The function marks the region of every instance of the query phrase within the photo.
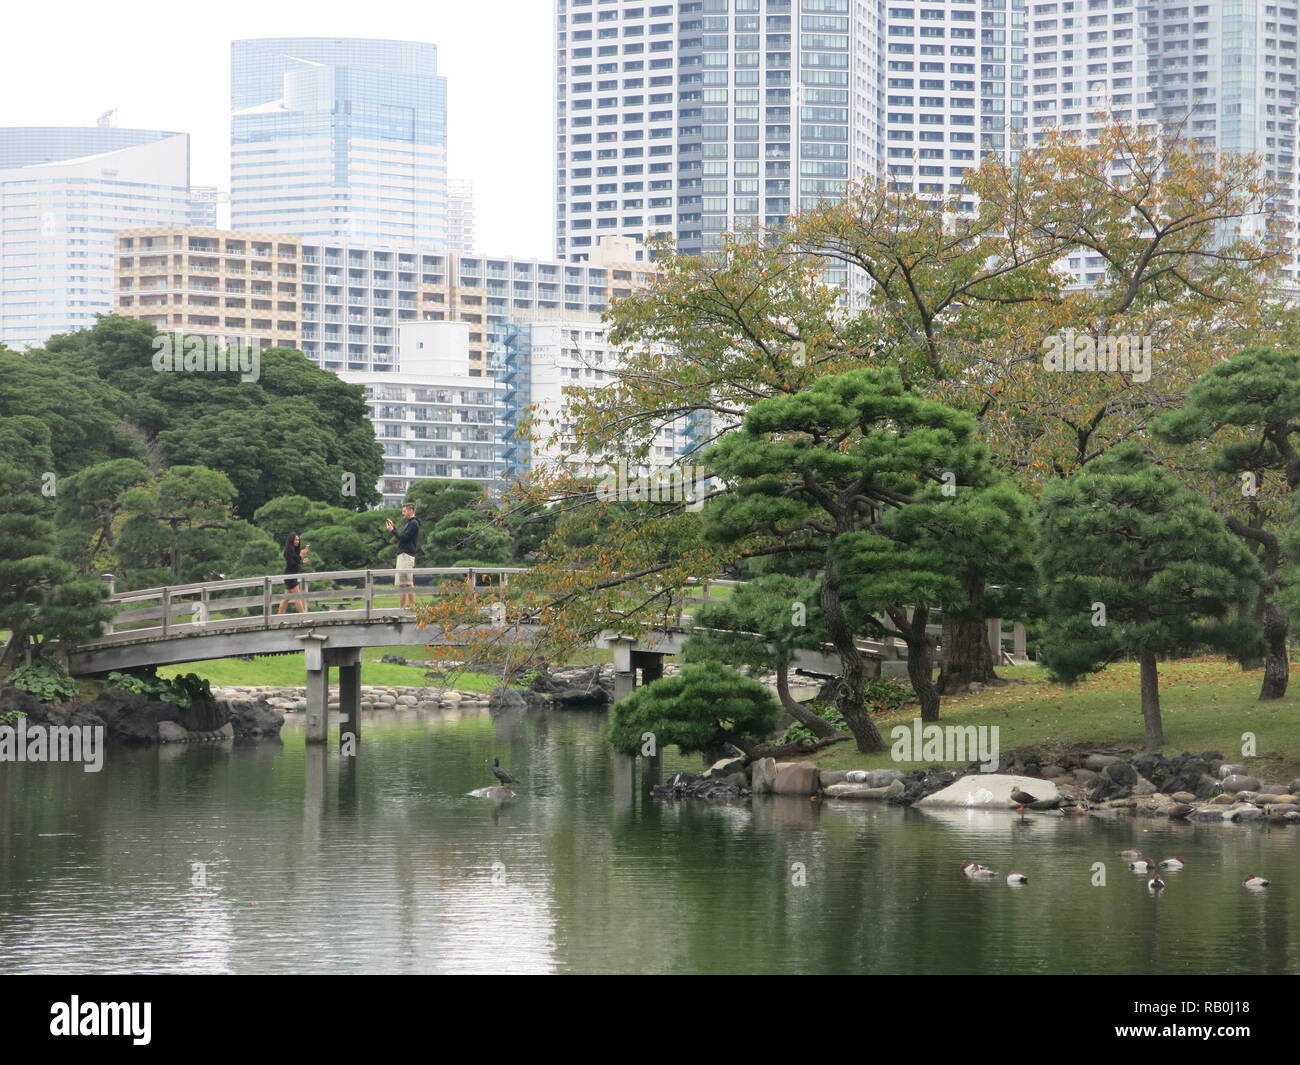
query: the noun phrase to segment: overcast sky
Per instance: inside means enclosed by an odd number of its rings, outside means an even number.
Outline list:
[[[192,183],[229,189],[229,41],[265,36],[350,36],[426,41],[437,44],[439,73],[449,81],[449,175],[475,180],[477,248],[493,255],[552,256],[553,8],[552,0],[423,0],[419,3],[383,3],[331,0],[239,0],[183,5],[171,0],[129,0],[114,4],[79,0],[13,3],[6,11],[5,92],[0,97],[0,125],[94,125],[99,114],[116,107],[118,126],[167,129],[191,133]]]

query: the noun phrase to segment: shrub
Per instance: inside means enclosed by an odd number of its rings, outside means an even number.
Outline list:
[[[78,690],[74,681],[64,670],[49,662],[37,662],[27,666],[22,666],[12,671],[9,678],[9,683],[47,703],[65,702],[77,696]]]

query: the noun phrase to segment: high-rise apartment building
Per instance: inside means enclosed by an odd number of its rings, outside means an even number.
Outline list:
[[[189,209],[189,139],[187,134],[103,127],[0,129],[0,343],[19,348],[43,343],[50,335],[93,327],[96,315],[113,313],[114,231],[124,227],[184,225]]]
[[[558,257],[581,261],[604,235],[617,234],[643,243],[652,234],[669,234],[681,251],[696,252],[720,246],[722,232],[779,227],[794,213],[841,193],[847,181],[878,172],[883,133],[881,66],[885,24],[880,0],[607,0],[556,0],[556,250]]]
[[[231,227],[367,244],[445,247],[447,240],[447,100],[445,79],[437,74],[437,46],[420,42],[337,38],[273,38],[232,42]]]
[[[475,214],[475,200],[474,183],[467,179],[454,179],[449,181],[447,250],[472,254],[476,249]]]
[[[963,182],[964,174],[991,153],[1013,162],[1027,124],[1026,0],[886,0],[882,83],[885,88],[883,168],[893,186],[957,201],[968,208],[974,205]]]
[[[643,242],[648,234],[666,233],[687,253],[718,247],[722,231],[780,227],[789,216],[840,194],[846,181],[871,177],[974,207],[963,177],[988,154],[1012,162],[1054,127],[1089,134],[1114,121],[1174,125],[1208,151],[1260,154],[1266,176],[1279,186],[1272,214],[1285,220],[1300,246],[1300,155],[1297,151],[1297,6],[1258,0],[680,0],[556,0],[556,252],[561,259],[582,260],[603,234],[618,234]],[[1083,283],[1099,279],[1104,265],[1081,255],[1069,264]]]
[[[1270,213],[1285,224],[1289,241],[1298,251],[1297,214],[1300,209],[1300,156],[1297,152],[1297,50],[1300,45],[1300,15],[1296,6],[1255,0],[1191,3],[1184,0],[1047,0],[1030,4],[1028,29],[1032,86],[1031,143],[1040,143],[1050,128],[1074,129],[1086,135],[1115,120],[1141,125],[1158,123],[1206,152],[1259,156],[1263,176],[1277,188]],[[1069,266],[1082,283],[1096,282],[1104,275],[1105,265],[1098,257],[1077,255]],[[1300,271],[1294,259],[1283,269],[1289,289],[1300,285]],[[1262,217],[1247,221],[1246,227],[1264,225]]]

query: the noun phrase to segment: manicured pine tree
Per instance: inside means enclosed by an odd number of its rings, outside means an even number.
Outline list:
[[[1295,519],[1291,497],[1300,481],[1300,454],[1294,438],[1300,429],[1300,354],[1265,348],[1248,348],[1214,367],[1191,387],[1182,408],[1166,413],[1152,425],[1158,438],[1170,443],[1195,444],[1208,440],[1217,446],[1212,469],[1235,477],[1234,496],[1239,490],[1240,504],[1220,508],[1228,528],[1249,545],[1265,571],[1254,609],[1265,643],[1264,675],[1259,696],[1260,701],[1279,699],[1285,694],[1289,680],[1287,599],[1297,598],[1294,589],[1287,590],[1287,553],[1281,526]]]
[[[613,706],[609,735],[611,746],[622,753],[634,755],[643,747],[645,733],[653,733],[657,748],[675,744],[683,753],[715,751],[727,743],[748,754],[775,728],[780,710],[769,688],[717,662],[685,664],[676,674],[650,682]]]
[[[886,748],[865,707],[866,667],[856,641],[859,633],[901,637],[907,645],[909,677],[926,721],[938,720],[939,696],[933,681],[933,638],[926,632],[932,611],[969,602],[966,581],[1000,576],[1025,549],[1026,508],[1022,497],[994,468],[985,449],[975,441],[976,419],[912,392],[893,369],[862,369],[820,379],[804,392],[756,402],[738,428],[704,454],[703,461],[730,489],[707,502],[702,512],[705,535],[751,558],[774,554],[802,556],[821,573],[820,605],[827,631],[841,661],[842,676],[836,703],[863,753]]]
[[[1041,636],[1042,657],[1054,678],[1070,683],[1125,656],[1136,657],[1140,667],[1142,712],[1148,751],[1164,745],[1156,658],[1210,647],[1240,654],[1259,638],[1250,622],[1228,619],[1230,608],[1258,591],[1262,571],[1242,541],[1231,533],[1203,496],[1187,488],[1132,444],[1110,450],[1069,478],[1049,484],[1041,495],[1037,535],[1037,560],[1045,616]]]
[[[819,590],[816,581],[783,574],[764,574],[736,587],[731,598],[698,606],[692,617],[692,633],[682,650],[686,661],[712,661],[775,673],[777,695],[786,711],[821,739],[838,735],[838,729],[794,700],[789,687],[789,671],[798,650],[818,648],[828,640],[818,604]]]

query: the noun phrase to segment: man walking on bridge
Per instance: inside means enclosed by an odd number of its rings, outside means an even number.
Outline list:
[[[397,575],[395,581],[396,588],[412,590],[400,593],[400,608],[405,609],[414,609],[416,604],[413,574],[409,572],[401,572],[412,570],[414,566],[420,528],[420,521],[416,518],[414,505],[408,502],[403,505],[402,513],[406,523],[399,532],[391,519],[386,519],[386,528],[396,536],[398,552],[396,562]]]

